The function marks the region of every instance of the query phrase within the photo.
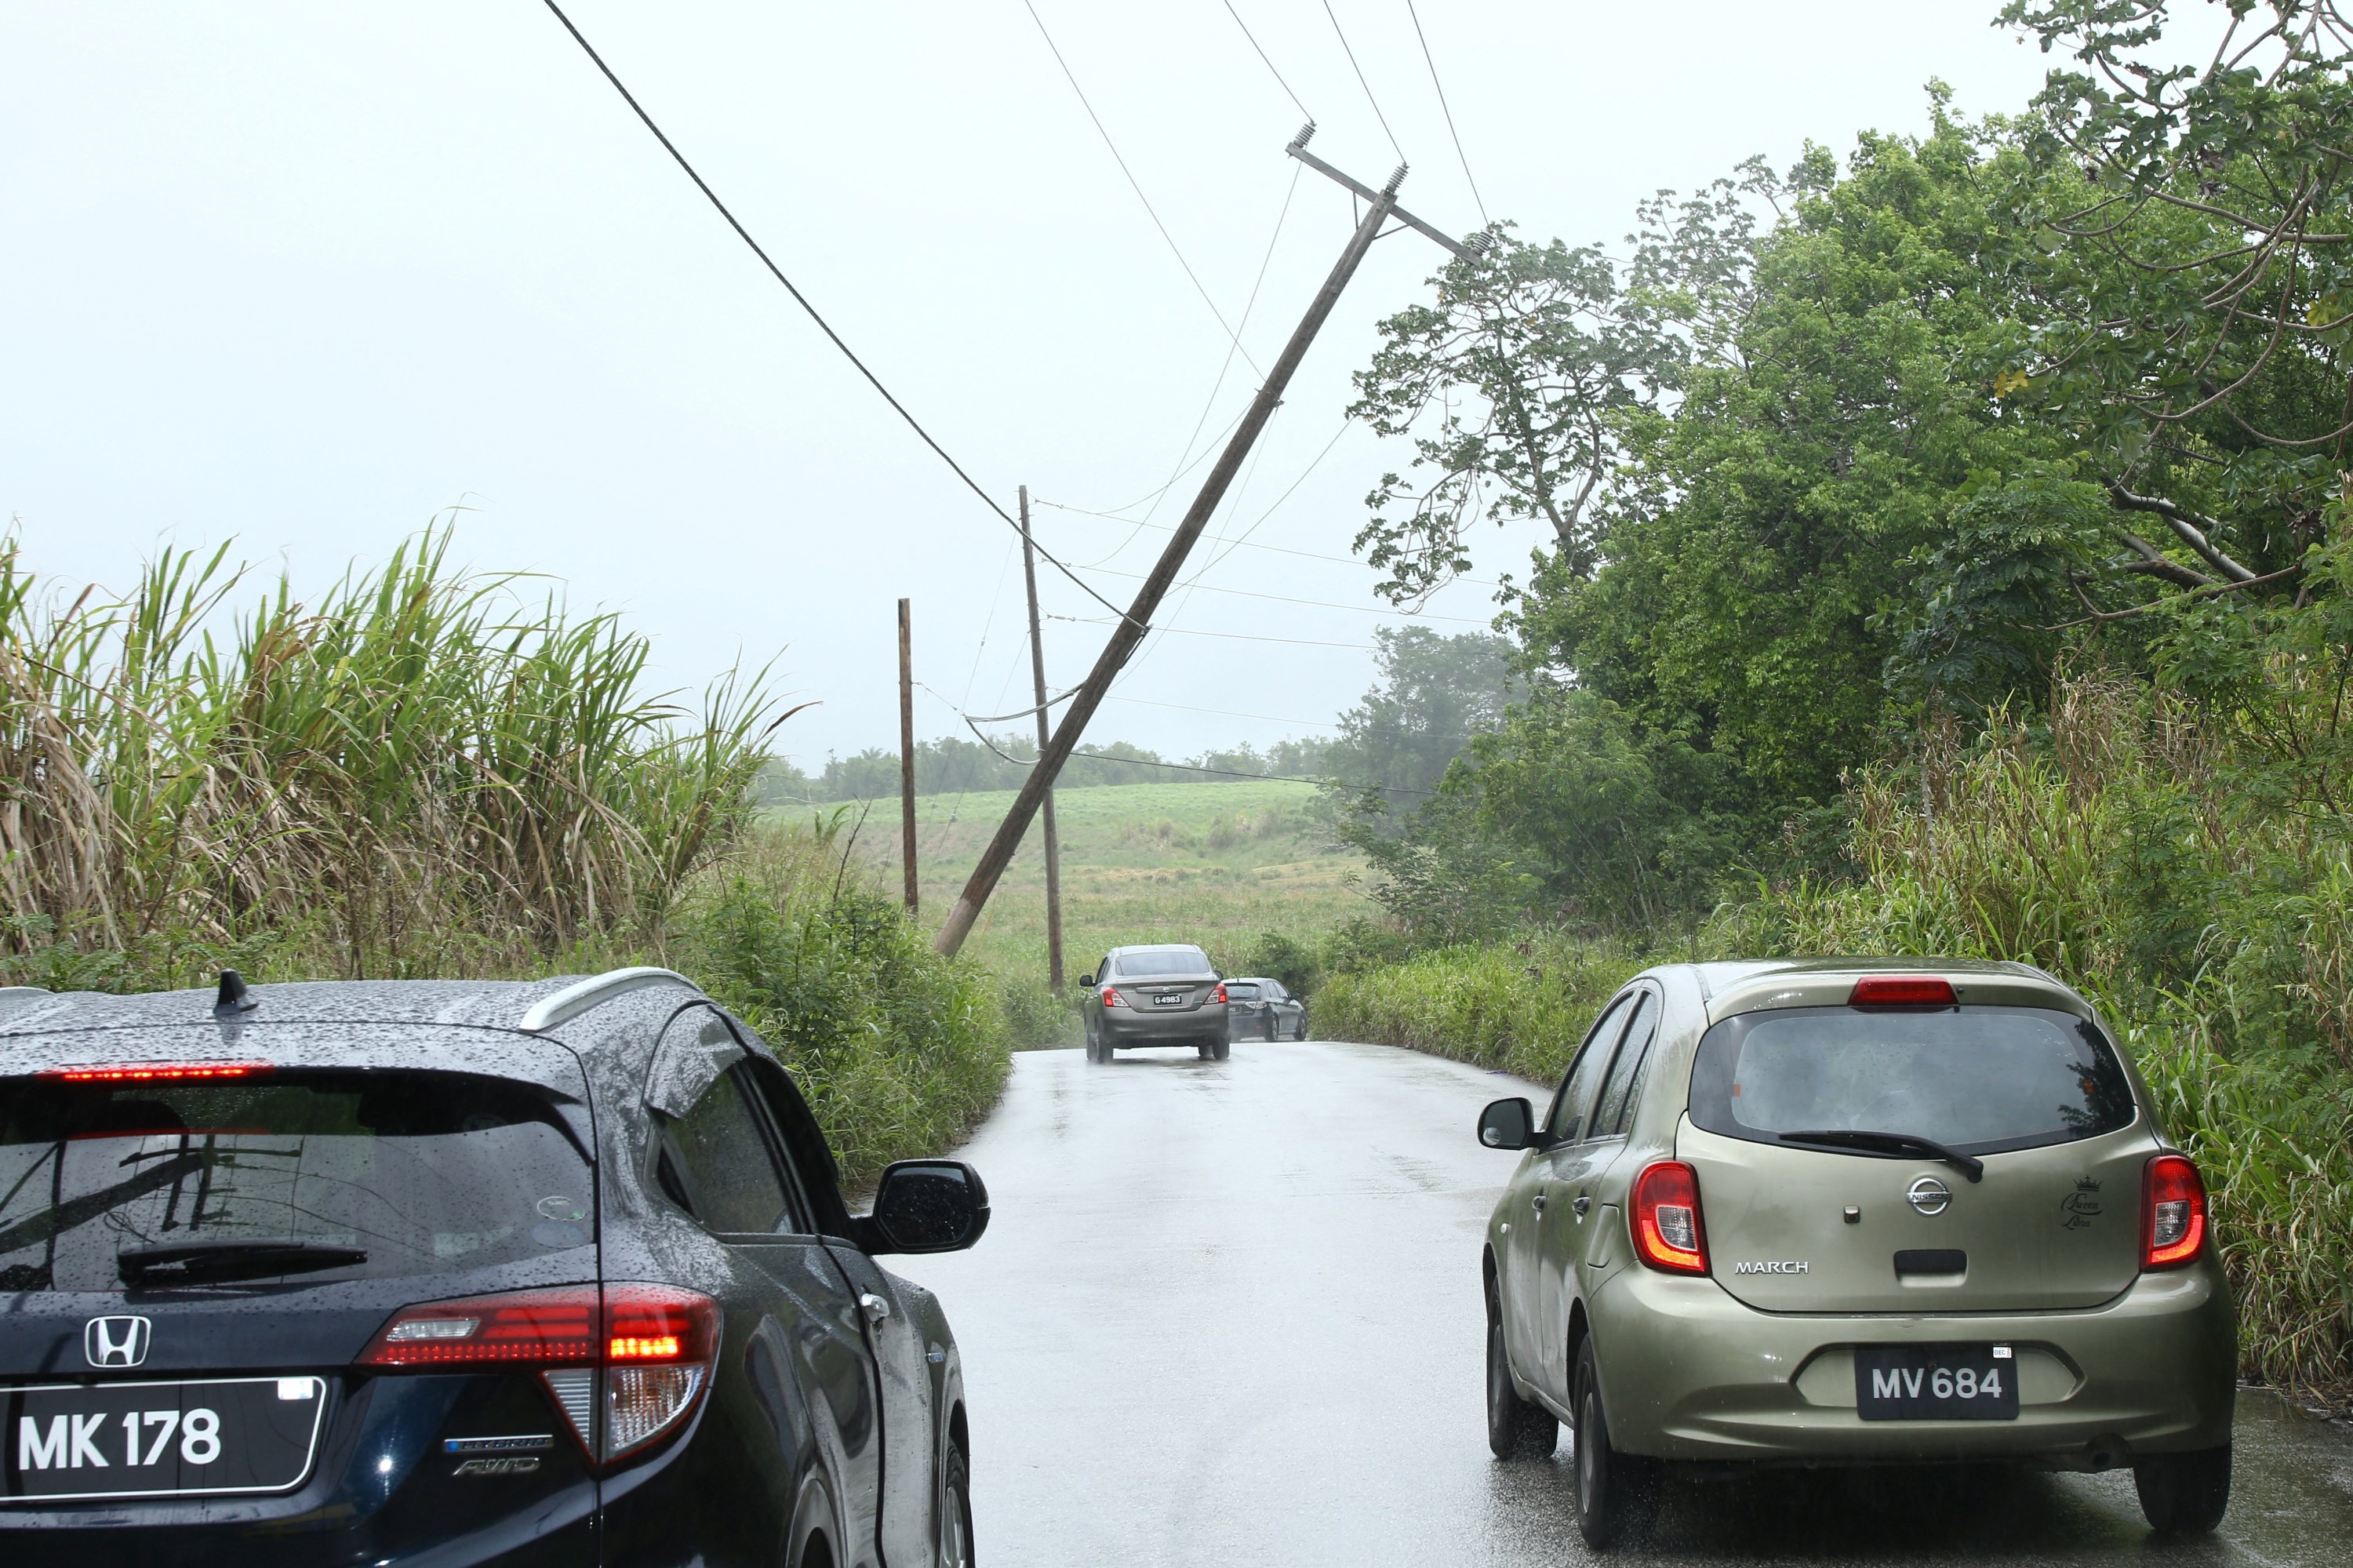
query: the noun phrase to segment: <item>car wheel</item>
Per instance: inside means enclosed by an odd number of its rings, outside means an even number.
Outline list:
[[[953,1442],[949,1445],[942,1484],[942,1502],[937,1562],[939,1568],[972,1568],[974,1562],[974,1537],[969,1495],[968,1468],[960,1445]]]
[[[1572,1440],[1577,1528],[1587,1545],[1599,1549],[1611,1544],[1648,1521],[1655,1500],[1656,1467],[1653,1462],[1618,1451],[1612,1446],[1599,1387],[1598,1361],[1590,1336],[1580,1342],[1572,1385]]]
[[[2147,1456],[2135,1461],[2133,1470],[2138,1499],[2147,1520],[2156,1531],[2176,1534],[2207,1533],[2214,1530],[2226,1512],[2231,1490],[2232,1447],[2228,1445],[2199,1452]]]
[[[1558,1422],[1546,1408],[1520,1397],[1513,1384],[1500,1313],[1491,1300],[1489,1312],[1486,1366],[1486,1412],[1490,1449],[1498,1459],[1508,1460],[1549,1457],[1558,1444]]]
[[[1210,1047],[1213,1060],[1223,1061],[1229,1058],[1231,1046],[1229,1040],[1219,1038]]]
[[[1278,1022],[1274,1012],[1271,1007],[1264,1017],[1262,1036],[1265,1042],[1273,1044],[1279,1037]]]
[[[1309,1026],[1306,1015],[1303,1010],[1294,1033],[1293,1037],[1294,1041],[1304,1043],[1309,1040]]]

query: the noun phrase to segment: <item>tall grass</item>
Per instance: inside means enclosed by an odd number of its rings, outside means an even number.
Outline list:
[[[59,597],[22,567],[13,537],[0,547],[0,965],[20,979],[191,979],[205,961],[251,949],[322,972],[366,977],[512,965],[583,944],[654,937],[685,882],[739,832],[775,707],[758,678],[721,677],[693,712],[638,692],[649,644],[608,615],[571,615],[558,597],[525,598],[523,578],[454,570],[448,531],[434,530],[306,602],[282,576],[248,609],[228,603],[249,578],[226,554],[164,550],[125,593]]]

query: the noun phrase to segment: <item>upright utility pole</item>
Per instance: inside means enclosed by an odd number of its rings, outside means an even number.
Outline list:
[[[1048,699],[1028,494],[1026,483],[1019,487],[1018,495],[1036,710],[1035,716],[1040,758],[1050,746],[1050,726],[1047,712]],[[1058,995],[1063,991],[1065,974],[1060,892],[1060,857],[1052,781],[1049,779],[1041,804],[1041,824],[1045,840],[1045,867],[1050,980],[1050,989]]]
[[[1396,211],[1396,192],[1407,170],[1401,164],[1380,192],[1371,192],[1303,153],[1312,124],[1297,136],[1287,150],[1369,199],[1367,208],[1350,241],[1303,317],[1172,537],[1058,725],[996,835],[987,846],[934,941],[940,953],[956,953],[1110,685],[1148,631],[1152,616],[1276,407],[1305,353],[1386,220]],[[1441,241],[1465,258],[1474,252],[1440,236]]]
[[[915,789],[915,747],[913,732],[910,599],[898,599],[898,634],[900,717],[902,760],[903,901],[911,916],[919,912]]]

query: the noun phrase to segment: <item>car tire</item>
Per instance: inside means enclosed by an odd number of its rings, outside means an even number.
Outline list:
[[[1609,1546],[1648,1523],[1655,1504],[1657,1468],[1656,1462],[1620,1452],[1612,1446],[1599,1386],[1598,1360],[1590,1336],[1580,1341],[1572,1383],[1572,1457],[1575,1473],[1577,1525],[1585,1543],[1597,1550]]]
[[[1302,1043],[1307,1042],[1309,1038],[1309,1027],[1306,1014],[1303,1012],[1293,1037],[1294,1041]]]
[[[1212,1060],[1227,1061],[1230,1057],[1231,1044],[1229,1039],[1220,1038],[1210,1046]]]
[[[2136,1460],[2132,1469],[2142,1511],[2152,1529],[2165,1534],[2199,1534],[2213,1531],[2228,1508],[2232,1478],[2232,1448],[2228,1444],[2216,1448],[2190,1453],[2150,1455]]]
[[[948,1446],[942,1482],[939,1539],[936,1561],[940,1568],[973,1568],[975,1554],[967,1465],[960,1444],[952,1441]]]
[[[1280,1036],[1277,1016],[1271,1007],[1265,1015],[1263,1025],[1262,1037],[1266,1043],[1274,1043]]]
[[[1549,1457],[1558,1444],[1558,1423],[1548,1409],[1520,1397],[1513,1384],[1500,1314],[1490,1301],[1486,1365],[1486,1407],[1489,1445],[1495,1458],[1507,1461]]]

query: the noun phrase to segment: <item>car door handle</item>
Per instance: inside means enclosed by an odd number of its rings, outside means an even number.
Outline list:
[[[1532,1195],[1532,1206],[1537,1213],[1542,1213],[1546,1205],[1546,1194],[1541,1190]]]
[[[1581,1194],[1575,1199],[1572,1206],[1576,1216],[1580,1220],[1587,1214],[1592,1202],[1589,1195]]]
[[[877,1294],[870,1292],[860,1295],[859,1304],[869,1323],[879,1324],[891,1317],[891,1306],[887,1299]]]

